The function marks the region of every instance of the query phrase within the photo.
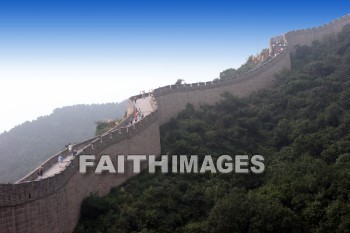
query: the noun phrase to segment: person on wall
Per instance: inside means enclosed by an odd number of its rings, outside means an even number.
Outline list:
[[[63,167],[62,166],[64,159],[62,155],[59,155],[58,159],[59,165],[59,167]]]
[[[39,181],[42,177],[43,175],[43,168],[44,167],[40,166],[37,172],[38,176]]]

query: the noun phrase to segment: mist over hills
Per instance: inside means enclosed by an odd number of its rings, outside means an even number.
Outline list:
[[[94,104],[88,105],[77,105],[59,108],[55,109],[52,114],[46,116],[42,116],[30,122],[28,121],[11,129],[10,131],[0,134],[0,183],[13,182],[25,175],[45,160],[61,150],[67,143],[77,143],[95,136],[96,124],[97,121],[121,118],[126,110],[127,104],[127,100],[119,103]]]

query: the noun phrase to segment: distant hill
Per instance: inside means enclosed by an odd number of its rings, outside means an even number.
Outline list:
[[[95,135],[96,127],[96,122],[111,119],[121,118],[126,110],[127,106],[127,100],[120,103],[97,104],[87,105],[77,105],[55,109],[51,115],[40,117],[33,121],[28,121],[14,128],[7,132],[0,134],[0,183],[14,182],[25,175],[42,162],[54,154],[60,151],[67,143],[76,143],[90,138]]]

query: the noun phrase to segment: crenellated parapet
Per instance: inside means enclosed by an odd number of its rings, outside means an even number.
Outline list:
[[[324,38],[325,36],[334,35],[337,33],[341,32],[341,31],[345,25],[350,24],[350,14],[348,14],[342,17],[341,17],[321,26],[305,29],[290,31],[285,34],[285,37],[288,43],[288,47],[291,52],[293,52],[294,51],[296,46],[308,45],[308,46],[312,44],[313,41],[320,40]]]
[[[60,172],[49,177],[38,180],[37,177],[37,169],[18,181],[14,184],[0,184],[0,207],[7,206],[12,206],[34,201],[38,199],[43,198],[56,192],[65,185],[74,174],[79,171],[78,157],[83,154],[97,154],[112,144],[116,144],[124,140],[129,139],[140,133],[157,120],[157,110],[146,116],[145,116],[143,120],[136,123],[129,127],[119,127],[108,132],[98,137],[93,138],[81,143],[74,145],[74,148],[81,150],[76,156],[72,158],[67,166]],[[42,165],[44,169],[49,169],[52,165],[57,163],[57,158],[61,155],[66,156],[71,153],[66,149],[46,160]],[[127,122],[128,118],[123,121]]]
[[[139,121],[128,127],[123,127],[116,129],[110,131],[106,133],[92,141],[92,143],[91,143],[82,149],[82,153],[80,154],[96,154],[112,144],[114,144],[126,139],[134,137],[136,135],[153,123],[158,119],[157,116],[157,111],[155,111],[150,114],[146,116],[145,116],[143,120]]]
[[[178,113],[185,109],[187,104],[191,104],[196,108],[205,104],[214,104],[220,101],[224,92],[229,92],[241,97],[246,96],[253,92],[272,85],[276,74],[284,69],[290,69],[291,63],[288,49],[286,49],[269,60],[246,73],[235,77],[211,81],[180,85],[170,85],[163,87],[154,90],[154,96],[156,99],[158,105],[159,123],[161,125],[167,122],[172,118],[177,116]]]
[[[345,25],[350,24],[350,14],[349,14],[340,18],[318,27],[306,29],[291,31],[281,36],[271,38],[271,40],[281,37],[287,42],[287,46],[288,48],[273,58],[246,73],[231,78],[213,81],[205,82],[201,82],[189,84],[169,85],[155,89],[154,94],[157,97],[168,94],[176,92],[183,92],[203,89],[207,89],[220,87],[237,83],[246,81],[262,73],[270,68],[270,67],[275,65],[280,60],[285,58],[290,52],[294,50],[294,45],[310,45],[313,41],[322,39],[323,36],[333,34],[340,32]],[[306,37],[306,39],[298,38],[299,37]]]
[[[21,183],[11,184],[0,184],[0,207],[12,206],[16,206],[22,204],[34,201],[45,197],[55,193],[68,182],[70,177],[75,173],[78,166],[78,160],[73,160],[70,164],[64,171],[47,178],[39,180],[30,181],[26,181]]]
[[[0,184],[0,232],[10,233],[15,232],[72,232],[79,218],[80,206],[83,200],[92,193],[103,195],[107,194],[112,187],[122,184],[135,174],[130,173],[109,175],[79,174],[79,156],[87,154],[101,156],[102,154],[123,155],[133,154],[160,155],[160,143],[159,126],[167,122],[185,108],[187,104],[192,104],[195,108],[205,104],[214,104],[222,99],[222,92],[229,92],[241,97],[246,96],[251,93],[273,85],[275,81],[275,74],[285,69],[291,69],[290,55],[297,45],[310,45],[314,41],[341,31],[345,24],[350,24],[350,14],[319,27],[303,30],[292,31],[285,34],[271,39],[270,43],[282,41],[286,43],[277,48],[277,54],[270,45],[273,56],[262,64],[244,74],[226,79],[179,85],[170,85],[155,89],[153,93],[144,93],[144,95],[136,95],[129,98],[127,112],[125,119],[108,132],[80,143],[72,147],[79,152],[76,156],[72,156],[68,163],[59,172],[41,179],[37,179],[37,169],[13,184]],[[135,110],[135,103],[146,96],[150,111],[138,121],[132,121]],[[68,156],[72,152],[66,149],[51,157],[41,164],[46,171],[56,164],[59,156]],[[133,166],[126,162],[127,167]],[[282,52],[279,47],[283,47]]]
[[[66,149],[65,149],[54,155],[42,163],[34,170],[27,175],[15,182],[15,183],[19,183],[31,181],[35,180],[37,177],[37,172],[40,166],[42,166],[44,170],[46,170],[50,168],[53,165],[57,163],[58,159],[59,156],[63,156],[65,157],[72,153],[70,152],[69,151],[67,147]],[[80,143],[76,144],[73,146],[73,150],[76,149],[78,150],[88,145],[94,140],[97,138],[95,137],[90,139],[89,139]]]
[[[154,96],[157,97],[177,92],[188,92],[198,90],[203,90],[223,87],[247,81],[261,74],[277,64],[281,60],[289,56],[289,50],[285,50],[275,57],[267,61],[261,65],[245,73],[232,78],[222,79],[212,81],[187,84],[170,85],[158,88],[154,90]]]

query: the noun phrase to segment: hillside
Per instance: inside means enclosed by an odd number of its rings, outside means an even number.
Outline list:
[[[263,175],[243,174],[191,174],[187,175],[175,174],[150,174],[146,172],[128,181],[123,188],[114,188],[107,197],[91,196],[84,201],[81,208],[81,218],[75,232],[271,232],[349,232],[350,226],[350,57],[350,27],[345,27],[342,33],[321,42],[316,42],[310,47],[299,47],[292,57],[292,70],[278,74],[275,87],[255,93],[246,98],[239,98],[226,93],[223,100],[215,106],[204,106],[196,111],[191,105],[177,117],[161,128],[162,153],[172,155],[193,154],[218,156],[224,154],[234,155],[245,154],[262,154],[265,158],[266,170]]]
[[[13,182],[25,175],[45,160],[61,150],[69,143],[77,143],[95,136],[96,122],[103,120],[115,119],[123,116],[126,109],[127,101],[119,103],[98,104],[86,105],[77,105],[55,109],[51,115],[40,117],[33,121],[24,123],[0,135],[0,183]]]

